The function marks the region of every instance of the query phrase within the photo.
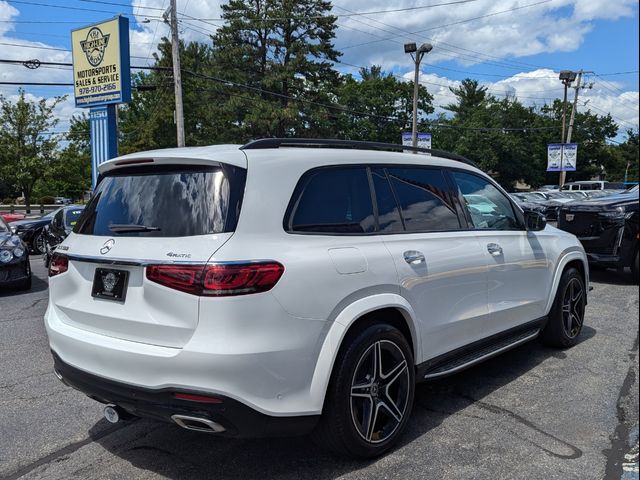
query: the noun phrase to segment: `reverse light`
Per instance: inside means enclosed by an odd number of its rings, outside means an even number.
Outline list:
[[[64,273],[68,270],[68,259],[66,256],[58,254],[53,254],[50,263],[48,272],[48,276],[51,277]]]
[[[278,282],[284,271],[284,266],[277,262],[255,262],[251,263],[200,265],[149,265],[146,269],[146,279],[165,286],[188,293],[201,296],[233,296],[264,292],[270,290]]]

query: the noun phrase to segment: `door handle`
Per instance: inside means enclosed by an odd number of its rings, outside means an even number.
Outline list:
[[[489,253],[493,256],[499,256],[503,254],[503,251],[501,246],[495,243],[491,243],[487,244],[487,249]]]
[[[425,262],[425,257],[423,253],[418,251],[412,250],[408,250],[410,251],[405,251],[403,255],[404,259],[408,264],[412,265],[416,265],[421,264]]]

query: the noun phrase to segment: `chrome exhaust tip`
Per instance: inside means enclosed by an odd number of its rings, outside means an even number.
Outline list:
[[[70,386],[65,380],[62,376],[58,371],[54,369],[54,374],[58,380],[62,382],[65,386]]]
[[[106,420],[113,424],[118,423],[120,420],[119,408],[116,405],[110,404],[105,406],[103,410],[104,416]]]
[[[181,427],[190,430],[208,433],[220,433],[225,431],[226,429],[220,424],[207,419],[182,415],[174,414],[171,417],[174,422]]]

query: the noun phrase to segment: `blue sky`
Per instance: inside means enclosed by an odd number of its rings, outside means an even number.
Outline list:
[[[594,88],[582,92],[581,110],[589,108],[599,114],[610,112],[622,128],[638,128],[638,2],[631,0],[472,0],[454,5],[425,8],[447,0],[339,0],[334,3],[334,14],[351,16],[339,17],[336,44],[344,53],[336,67],[346,73],[354,73],[358,66],[378,64],[397,75],[412,78],[412,63],[402,51],[402,43],[409,41],[431,41],[435,48],[424,60],[421,79],[434,96],[436,105],[445,105],[453,99],[447,88],[465,77],[477,78],[497,96],[516,95],[525,103],[540,104],[562,95],[562,87],[556,76],[560,69],[583,69],[596,72],[585,77]],[[166,25],[157,19],[169,0],[0,0],[0,59],[23,60],[34,58],[51,61],[70,61],[69,47],[71,29],[111,17],[119,12],[131,17],[132,64],[146,64],[158,41],[167,32]],[[181,23],[181,36],[188,40],[207,41],[206,33],[215,31],[220,15],[219,0],[178,0]],[[71,72],[64,68],[29,70],[19,65],[0,64],[0,81],[71,81]],[[50,97],[57,94],[71,94],[71,88],[24,86],[26,91],[36,97]],[[58,111],[63,125],[75,110],[70,98]],[[0,85],[0,93],[6,96],[14,95],[17,87]],[[420,6],[413,11],[382,12]],[[378,12],[353,17],[353,12]],[[146,15],[152,18],[149,23],[140,23]],[[619,75],[608,75],[621,72],[633,72]]]

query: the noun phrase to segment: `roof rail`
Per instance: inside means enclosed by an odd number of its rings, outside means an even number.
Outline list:
[[[240,147],[240,150],[267,149],[273,149],[282,147],[319,148],[348,148],[360,150],[376,150],[401,152],[408,151],[412,152],[429,153],[439,157],[462,162],[477,167],[474,162],[462,156],[441,150],[407,146],[389,143],[350,140],[332,139],[279,138],[265,138],[254,140]]]

